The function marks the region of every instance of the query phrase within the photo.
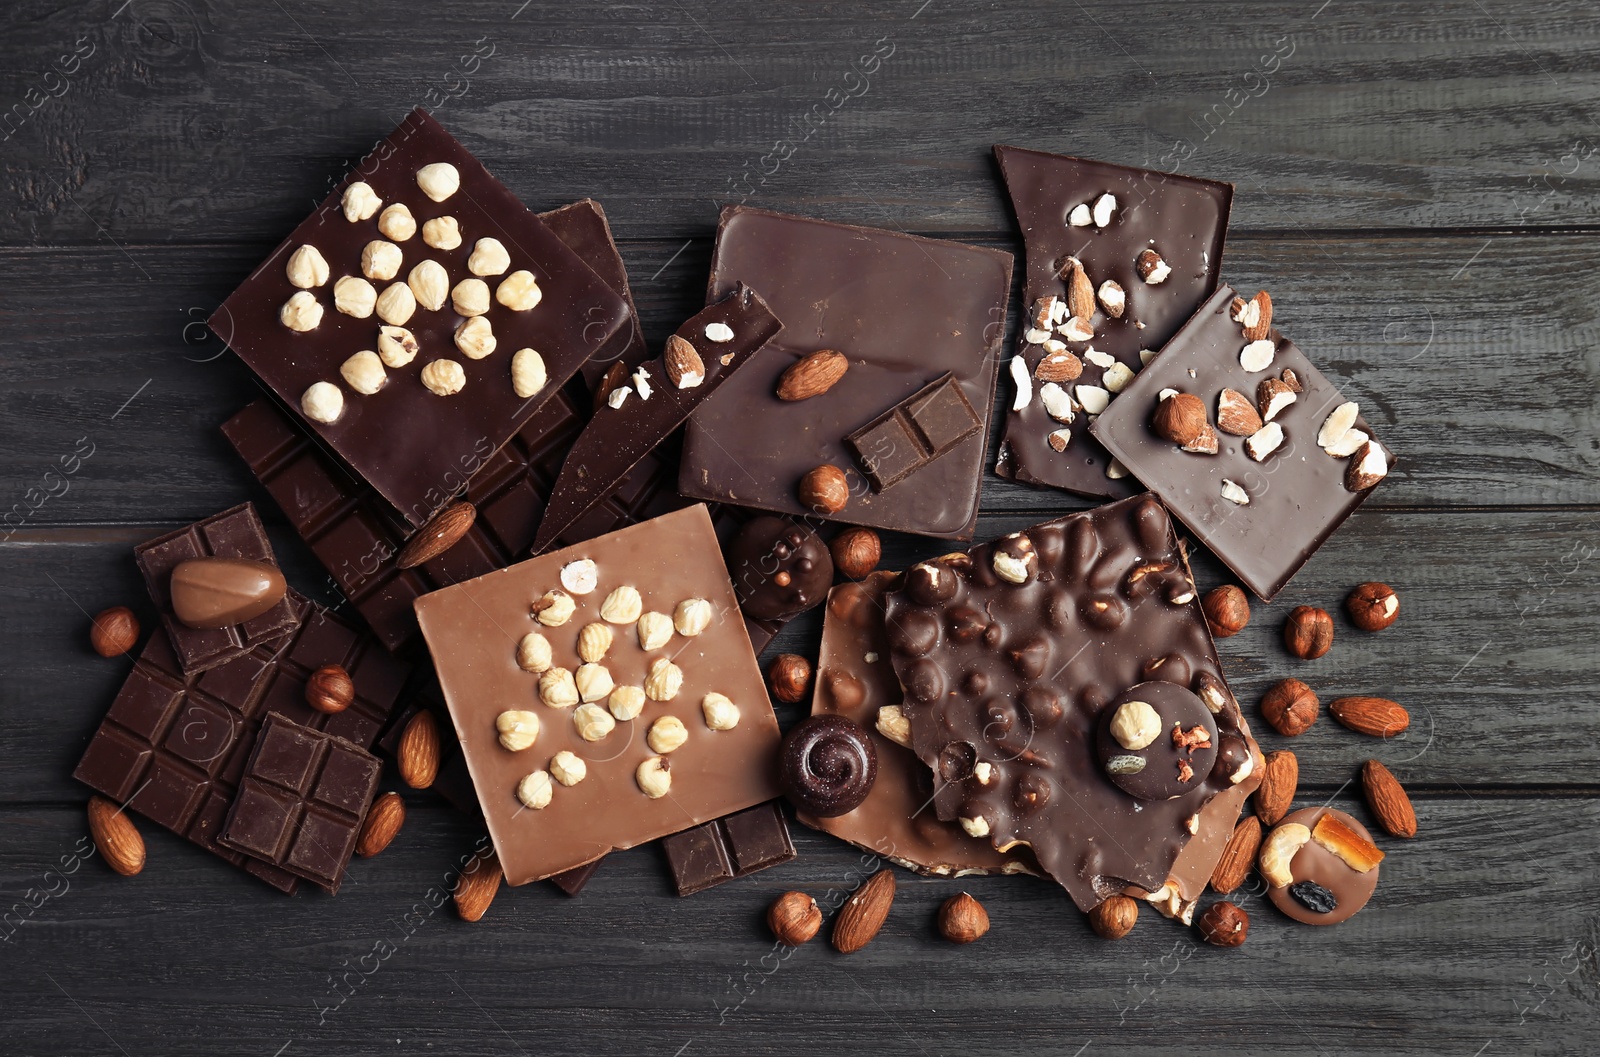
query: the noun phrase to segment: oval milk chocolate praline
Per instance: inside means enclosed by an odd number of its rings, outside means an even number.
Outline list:
[[[798,809],[818,817],[833,817],[845,814],[859,806],[871,791],[877,775],[876,749],[863,726],[845,716],[834,714],[818,714],[807,718],[790,730],[784,738],[780,754],[781,779],[785,795]]]
[[[281,601],[286,591],[285,579],[278,568],[268,563],[236,558],[207,557],[186,560],[178,564],[171,573],[170,594],[175,617],[184,625],[198,629],[219,629],[243,622],[266,613]]]

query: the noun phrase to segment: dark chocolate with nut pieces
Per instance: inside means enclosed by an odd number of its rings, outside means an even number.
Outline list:
[[[1124,497],[1139,489],[1129,476],[1111,477],[1110,455],[1089,435],[1088,423],[1108,396],[1115,405],[1117,389],[1169,340],[1216,286],[1233,191],[1230,184],[999,145],[994,148],[1025,242],[1027,267],[1019,347],[1004,387],[1009,399],[1017,394],[1016,371],[1021,371],[1028,390],[1020,410],[1012,398],[995,469],[1001,476],[1098,497]],[[1073,324],[1071,269],[1063,280],[1063,262],[1074,257],[1082,266],[1080,293],[1090,311],[1081,329]],[[1066,353],[1078,374],[1041,371],[1039,363],[1052,352]],[[1050,394],[1054,417],[1041,394],[1047,384],[1064,391]]]
[[[1181,852],[1202,830],[1231,830],[1238,809],[1219,817],[1202,811],[1211,800],[1245,782],[1257,768],[1245,722],[1226,686],[1186,563],[1166,512],[1156,497],[1144,495],[1033,527],[966,552],[919,564],[907,572],[904,587],[889,594],[886,621],[892,662],[903,687],[913,749],[933,773],[937,813],[1004,850],[1025,844],[1084,911],[1130,886],[1151,894],[1167,889]],[[1154,679],[1173,682],[1197,693],[1214,715],[1221,764],[1195,777],[1192,790],[1172,800],[1139,800],[1113,785],[1095,757],[1095,736],[1101,713],[1128,688]]]
[[[1270,601],[1349,515],[1372,493],[1371,485],[1352,492],[1346,480],[1360,451],[1338,456],[1322,444],[1325,427],[1337,413],[1349,416],[1338,437],[1328,437],[1337,452],[1368,441],[1381,451],[1385,469],[1395,461],[1353,403],[1274,327],[1260,343],[1260,359],[1248,360],[1248,341],[1237,319],[1236,292],[1224,285],[1213,294],[1153,363],[1140,374],[1094,424],[1094,435],[1168,506],[1175,517],[1236,574],[1247,589]],[[1155,433],[1150,420],[1167,389],[1199,397],[1213,423],[1219,422],[1219,400],[1226,389],[1259,403],[1259,432],[1247,438],[1216,427],[1217,450],[1213,455],[1189,451]]]

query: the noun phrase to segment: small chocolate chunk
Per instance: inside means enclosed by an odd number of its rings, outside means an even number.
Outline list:
[[[770,801],[664,838],[661,843],[671,869],[677,893],[681,896],[692,895],[730,880],[748,875],[793,859],[796,855],[783,814],[777,801]]]
[[[877,777],[877,752],[864,727],[852,720],[839,714],[817,714],[804,720],[788,732],[783,741],[780,759],[781,778],[785,795],[799,810],[824,818],[845,814],[861,804],[870,792]]]
[[[846,436],[845,441],[876,493],[881,492],[947,454],[982,427],[984,421],[973,408],[953,374],[946,374],[902,401],[868,424]]]
[[[171,601],[175,617],[186,626],[197,629],[220,629],[250,620],[271,610],[284,596],[286,584],[282,571],[268,563],[236,558],[204,557],[183,561],[173,570],[170,583]]]
[[[832,583],[834,567],[827,545],[811,530],[781,517],[763,516],[749,521],[728,547],[728,567],[742,611],[757,620],[783,620],[823,602]]]

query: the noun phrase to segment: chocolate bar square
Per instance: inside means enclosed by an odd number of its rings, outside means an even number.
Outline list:
[[[781,808],[774,800],[664,838],[662,843],[679,896],[687,896],[790,860],[796,855]]]
[[[954,376],[948,374],[909,397],[867,425],[847,436],[846,442],[875,490],[880,492],[952,451],[964,440],[982,429],[983,420],[974,409]]]

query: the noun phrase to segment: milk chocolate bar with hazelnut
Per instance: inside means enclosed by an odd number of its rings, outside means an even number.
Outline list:
[[[1365,501],[1395,460],[1358,408],[1278,329],[1260,321],[1261,301],[1246,302],[1225,284],[1214,293],[1153,362],[1098,419],[1092,430],[1101,443],[1167,504],[1173,515],[1262,599],[1271,600],[1349,515]],[[1164,432],[1185,438],[1184,444],[1157,433],[1156,415],[1184,409],[1196,421],[1165,421]],[[1253,310],[1260,337],[1252,339],[1235,316]],[[1187,440],[1190,427],[1210,438],[1199,445]],[[1358,478],[1365,468],[1377,475]]]

